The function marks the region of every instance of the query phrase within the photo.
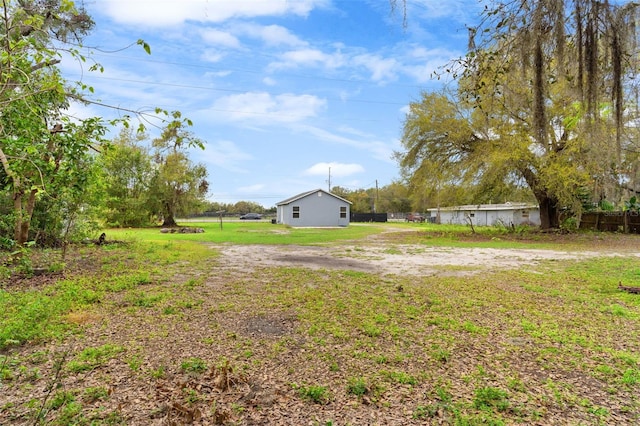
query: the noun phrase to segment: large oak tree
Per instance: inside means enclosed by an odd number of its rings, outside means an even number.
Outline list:
[[[433,182],[455,182],[461,185],[478,184],[490,188],[509,182],[528,186],[540,205],[542,228],[557,227],[562,209],[580,210],[580,196],[587,188],[595,201],[608,197],[620,197],[620,182],[633,186],[630,179],[636,157],[632,137],[635,127],[627,125],[632,118],[632,78],[637,70],[635,57],[636,39],[635,29],[636,3],[614,4],[594,0],[495,1],[485,11],[480,25],[470,29],[469,53],[451,69],[460,84],[454,96],[443,94],[424,94],[422,101],[413,104],[405,122],[403,142],[407,151],[399,154],[402,168],[412,179],[434,177]]]

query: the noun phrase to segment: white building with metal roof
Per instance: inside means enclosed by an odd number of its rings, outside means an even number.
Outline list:
[[[469,224],[470,220],[474,226],[489,226],[502,225],[506,226],[519,225],[527,225],[540,226],[540,215],[539,206],[527,203],[514,203],[508,202],[503,204],[491,204],[469,205],[435,208],[427,209],[432,219],[432,222],[443,224]]]

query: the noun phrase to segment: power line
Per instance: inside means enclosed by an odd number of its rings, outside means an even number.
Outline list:
[[[91,76],[91,78],[132,83],[181,88],[185,88],[197,90],[204,90],[237,93],[242,93],[253,92],[250,90],[216,88],[205,86],[188,85],[175,83],[159,82],[154,82],[139,80],[117,78],[98,76]],[[359,99],[352,99],[346,100],[338,98],[323,98],[332,101],[374,104],[397,105],[406,105],[406,102],[395,102]],[[265,93],[273,96],[294,97],[301,96],[296,94],[282,93],[281,94],[265,91],[260,91],[260,93]]]
[[[101,56],[111,58],[123,59],[127,61],[137,61],[141,62],[171,65],[207,70],[230,71],[259,75],[263,75],[265,71],[230,67],[214,67],[209,65],[193,64],[178,62],[157,60],[153,59],[133,57],[106,54],[92,53],[92,56]],[[289,73],[279,74],[280,77],[287,78],[293,77],[302,79],[306,79],[364,84],[376,86],[377,84],[363,80],[357,79],[339,78],[327,77],[316,75],[312,75]],[[415,89],[423,89],[423,87],[418,85],[413,85],[394,83],[386,83],[385,86],[390,87],[401,87]],[[255,56],[260,56],[278,59],[277,56],[256,52],[251,53]]]

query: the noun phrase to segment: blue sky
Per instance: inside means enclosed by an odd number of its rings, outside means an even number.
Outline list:
[[[475,0],[409,0],[405,27],[401,10],[392,14],[388,0],[99,0],[84,3],[97,25],[84,44],[104,69],[103,73],[88,72],[89,65],[66,61],[62,67],[68,79],[81,80],[95,89],[91,99],[126,109],[152,111],[155,107],[180,111],[194,122],[192,132],[206,143],[206,150],[191,153],[192,161],[205,164],[209,172],[210,200],[228,203],[247,200],[269,207],[295,194],[317,188],[327,189],[330,174],[331,184],[353,190],[386,185],[399,178],[399,169],[391,154],[400,148],[399,140],[408,103],[419,99],[421,91],[437,88],[444,82],[432,79],[432,73],[464,52],[467,42],[466,26],[474,23],[482,6]],[[105,108],[75,105],[72,111],[79,116],[114,117],[116,112]],[[150,44],[152,54],[148,56],[140,46],[126,47],[140,39]]]

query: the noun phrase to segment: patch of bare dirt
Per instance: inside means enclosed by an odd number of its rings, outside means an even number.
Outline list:
[[[533,269],[549,261],[579,260],[591,257],[640,256],[640,253],[630,253],[626,250],[618,251],[605,250],[573,251],[530,249],[467,248],[445,247],[432,247],[421,244],[392,244],[370,241],[364,245],[319,246],[227,245],[214,246],[221,252],[221,264],[223,268],[248,271],[263,267],[278,266],[301,267],[313,269],[350,270],[389,275],[418,276],[441,275],[464,275],[479,274],[492,271],[525,267]]]

